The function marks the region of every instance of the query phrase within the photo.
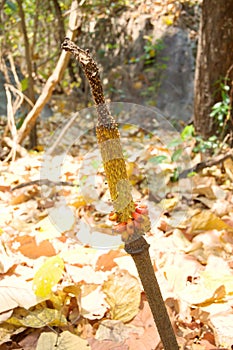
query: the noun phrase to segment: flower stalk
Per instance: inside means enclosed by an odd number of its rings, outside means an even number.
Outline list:
[[[179,349],[171,323],[160,290],[153,268],[149,254],[149,245],[146,241],[143,235],[150,230],[150,222],[147,207],[138,205],[134,203],[131,192],[131,186],[127,174],[125,161],[120,140],[120,136],[117,123],[111,114],[110,110],[105,100],[97,64],[91,56],[88,50],[82,50],[66,37],[62,45],[62,49],[71,52],[79,62],[89,82],[98,115],[98,120],[96,128],[97,139],[100,150],[105,172],[114,209],[114,213],[110,213],[109,219],[117,222],[113,227],[113,233],[119,233],[125,243],[125,249],[127,253],[131,255],[135,263],[146,295],[162,342],[165,350],[177,350]]]

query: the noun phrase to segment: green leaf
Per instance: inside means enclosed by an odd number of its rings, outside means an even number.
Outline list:
[[[21,90],[22,92],[26,90],[27,90],[28,86],[28,78],[23,78],[25,79],[21,80]]]
[[[210,113],[210,117],[215,117],[219,112],[219,110],[212,109],[212,112]]]
[[[195,171],[191,171],[193,172],[188,173],[187,177],[190,178],[188,177],[192,177],[196,175],[197,173]]]
[[[171,178],[171,181],[174,182],[178,181],[180,172],[180,169],[178,168],[177,167],[174,171],[174,172]]]
[[[225,84],[222,88],[223,90],[228,91],[230,90],[230,86],[226,85]]]
[[[172,162],[174,162],[178,160],[182,154],[183,153],[183,149],[181,148],[176,150],[175,150],[172,155],[171,158]]]
[[[169,148],[175,147],[178,146],[183,143],[183,140],[180,138],[176,139],[175,139],[170,142],[169,143],[167,146]]]
[[[182,130],[181,134],[181,138],[182,140],[186,140],[188,138],[193,136],[194,134],[194,132],[195,130],[193,125],[188,125]]]
[[[14,12],[17,10],[17,7],[15,3],[9,0],[6,1],[6,6]]]
[[[222,101],[218,102],[213,105],[213,109],[217,109],[221,107],[222,103]]]
[[[160,156],[155,156],[149,159],[149,162],[156,164],[160,164],[165,160],[167,160],[167,156],[163,155],[158,155]]]

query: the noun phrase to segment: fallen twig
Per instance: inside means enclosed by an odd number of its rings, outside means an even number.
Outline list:
[[[225,161],[226,159],[231,158],[233,159],[233,150],[231,150],[227,152],[227,153],[219,155],[214,158],[208,159],[205,161],[197,163],[197,164],[190,168],[183,171],[179,174],[179,178],[186,178],[189,174],[193,172],[197,173],[201,171],[206,168],[211,167],[215,165],[217,165]]]
[[[33,185],[37,185],[42,186],[42,185],[53,186],[77,186],[77,185],[71,182],[61,181],[54,181],[47,179],[37,179],[39,180],[35,180],[20,184],[12,188],[11,191],[15,191],[15,190],[23,188],[29,186]]]

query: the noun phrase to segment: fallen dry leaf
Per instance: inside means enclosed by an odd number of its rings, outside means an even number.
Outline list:
[[[11,338],[14,334],[15,335],[19,334],[25,331],[25,327],[20,327],[5,323],[2,323],[0,329],[0,345],[2,350],[3,348],[3,344],[8,342],[12,342]]]
[[[51,326],[55,326],[59,327],[64,326],[67,324],[66,318],[61,314],[60,310],[45,308],[47,307],[41,307],[40,309],[36,309],[32,311],[24,312],[24,316],[20,312],[15,312],[13,316],[7,320],[8,323],[32,328],[41,328],[49,325]]]
[[[215,215],[215,214],[208,210],[204,210],[191,217],[190,221],[189,219],[190,225],[190,230],[192,233],[195,232],[205,231],[214,230],[226,230],[233,231],[233,227],[232,227],[226,223],[221,219]]]
[[[11,186],[0,185],[0,191],[3,192],[9,192],[11,190]]]
[[[221,314],[210,317],[211,323],[214,329],[215,339],[216,343],[218,347],[224,347],[228,349],[232,349],[233,343],[233,314],[227,313],[221,313]]]
[[[91,266],[87,266],[79,267],[66,264],[66,270],[69,275],[75,283],[82,282],[82,283],[95,284],[102,284],[107,277],[107,274],[102,271],[95,271],[93,267]]]
[[[99,319],[103,318],[108,309],[108,305],[106,301],[105,300],[105,295],[101,289],[101,287],[96,287],[95,290],[86,295],[82,297],[81,301],[81,305],[82,307],[81,312],[82,316],[91,320],[95,319]],[[98,303],[96,302],[98,299]]]
[[[98,259],[96,263],[96,270],[108,271],[112,270],[113,267],[117,266],[116,261],[115,263],[114,259],[121,256],[123,254],[119,251],[115,250],[110,250],[108,253],[101,255]]]
[[[233,181],[233,160],[230,158],[229,158],[225,160],[223,164],[224,164],[224,166],[226,173],[231,181]]]
[[[26,337],[19,342],[19,344],[23,349],[24,350],[29,350],[36,349],[37,344],[38,340],[39,337],[42,331],[41,329],[38,329],[33,332],[29,333]]]
[[[109,276],[107,281],[104,282],[102,289],[106,296],[106,301],[110,308],[110,314],[112,319],[116,320],[120,320],[124,322],[130,321],[138,312],[140,303],[141,291],[140,285],[137,279],[129,274],[127,271],[119,271]]]
[[[53,256],[57,253],[56,252],[52,244],[47,240],[42,241],[38,245],[36,242],[36,238],[28,235],[24,235],[26,236],[20,236],[16,237],[12,242],[11,240],[11,247],[13,252],[17,252],[18,251],[25,256],[31,259],[36,259],[41,256]]]
[[[70,264],[74,264],[79,266],[88,265],[93,265],[98,257],[96,253],[96,249],[81,246],[76,244],[75,248],[67,249],[68,248],[63,249],[59,255],[64,261]]]
[[[129,350],[153,349],[156,349],[160,342],[160,337],[156,328],[152,314],[149,305],[147,301],[143,301],[142,305],[139,312],[133,320],[128,324],[135,326],[135,331],[131,332],[131,333],[125,343],[129,345]]]
[[[42,301],[44,299],[36,297],[32,289],[32,282],[27,282],[21,278],[13,276],[3,278],[0,282],[0,313],[10,310],[19,306],[28,309]]]
[[[142,326],[141,328],[126,324],[126,326],[122,321],[116,320],[103,320],[100,324],[95,336],[95,340],[96,339],[100,341],[108,340],[113,342],[116,343],[124,342],[130,335],[130,333],[136,333],[137,335],[138,336],[144,333],[144,329]]]
[[[36,350],[55,350],[53,349],[62,350],[91,350],[87,341],[73,334],[68,331],[63,332],[59,334],[55,334],[54,332],[45,332],[40,335],[37,345]]]
[[[127,346],[124,342],[117,343],[112,341],[107,340],[103,341],[100,341],[96,339],[92,338],[91,337],[88,341],[91,347],[91,350],[129,350],[128,344]]]

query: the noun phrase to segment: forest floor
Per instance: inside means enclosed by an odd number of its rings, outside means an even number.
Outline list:
[[[1,163],[0,190],[0,346],[1,350],[12,349],[82,349],[105,350],[109,349],[136,350],[163,349],[133,261],[125,252],[120,237],[112,235],[112,223],[108,217],[112,207],[94,132],[90,124],[88,132],[77,134],[88,121],[88,116],[73,124],[68,133],[56,140],[63,130],[60,126],[54,134],[58,120],[51,118],[41,124],[39,132],[42,147],[37,151],[24,152],[24,156]],[[126,156],[128,175],[132,185],[134,200],[148,205],[152,230],[144,235],[150,246],[150,253],[155,272],[181,349],[194,350],[233,349],[233,193],[233,161],[230,157],[187,177],[174,181],[177,169],[185,170],[200,162],[202,155],[194,152],[195,138],[181,139],[178,133],[166,129],[158,131],[155,126],[148,132],[137,126],[126,123],[120,125],[123,148]]]

